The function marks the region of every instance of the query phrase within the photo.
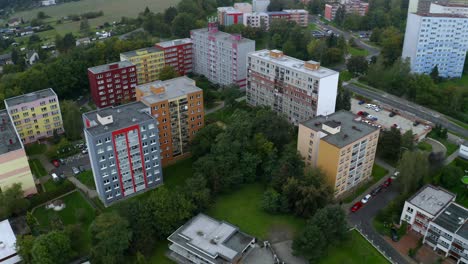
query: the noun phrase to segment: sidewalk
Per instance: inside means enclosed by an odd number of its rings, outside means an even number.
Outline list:
[[[68,177],[67,179],[71,182],[79,189],[91,199],[97,197],[98,195],[96,191],[89,188],[85,185],[80,182],[77,178],[73,177]]]

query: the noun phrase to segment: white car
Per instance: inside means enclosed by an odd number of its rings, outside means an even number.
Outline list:
[[[372,197],[371,194],[367,194],[364,198],[362,198],[361,202],[364,204],[368,202],[371,197]]]
[[[371,108],[375,105],[371,104],[368,104],[367,103],[366,108]]]
[[[382,110],[378,107],[376,107],[373,109],[377,112],[381,111]]]
[[[51,176],[54,182],[55,181],[59,181],[60,179],[56,173],[52,173]]]

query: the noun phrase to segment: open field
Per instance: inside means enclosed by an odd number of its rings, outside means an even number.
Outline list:
[[[80,14],[92,11],[104,11],[104,16],[89,20],[90,26],[95,27],[106,22],[120,21],[121,17],[125,16],[134,18],[147,7],[154,12],[161,12],[171,6],[175,6],[178,2],[178,0],[134,0],[130,1],[126,0],[82,0],[77,2],[71,2],[54,6],[37,8],[26,11],[19,12],[12,15],[11,17],[21,17],[26,21],[36,17],[39,11],[43,11],[47,15],[51,17],[51,20],[56,20],[62,17],[72,14]],[[80,21],[72,22],[64,21],[64,24],[53,25],[58,33],[63,34],[69,32],[78,32],[79,30]]]
[[[343,263],[350,264],[362,264],[385,263],[389,263],[373,246],[360,235],[357,231],[354,230],[350,232],[348,240],[343,243],[339,244],[328,252],[327,256],[322,259],[319,263],[328,264],[339,264]]]

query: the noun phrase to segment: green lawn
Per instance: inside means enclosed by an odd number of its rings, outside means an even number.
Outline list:
[[[352,75],[349,71],[342,71],[339,76],[340,80],[344,81],[348,81],[352,79],[353,76]]]
[[[26,154],[29,156],[34,155],[39,155],[45,153],[47,149],[47,145],[45,144],[34,143],[26,146],[25,147]]]
[[[31,171],[36,178],[39,178],[47,175],[47,171],[46,170],[38,159],[33,159],[28,161],[31,169]]]
[[[465,207],[468,207],[468,189],[461,181],[461,179],[463,175],[460,175],[460,180],[456,186],[448,190],[458,195],[457,196],[455,201]],[[450,164],[461,168],[463,171],[468,170],[468,161],[463,160],[459,158],[457,158]]]
[[[88,187],[94,190],[96,189],[96,188],[92,171],[85,171],[76,176],[76,177],[79,181]]]
[[[353,56],[368,56],[369,54],[369,52],[367,50],[353,47],[349,47],[349,48],[348,52]]]
[[[51,179],[49,180],[43,184],[44,187],[46,192],[49,192],[54,191],[60,188],[60,187],[63,183],[63,181],[56,182]]]
[[[317,29],[317,25],[312,23],[311,22],[308,26],[308,29],[311,30],[316,30]]]
[[[322,259],[319,263],[328,264],[360,264],[389,263],[367,240],[358,233],[359,232],[354,230],[350,232],[349,239],[343,243],[338,244],[337,246],[329,250],[327,256]]]
[[[50,227],[50,220],[57,216],[65,226],[68,225],[81,224],[82,231],[86,231],[95,217],[95,213],[94,209],[90,206],[83,196],[77,191],[76,191],[60,199],[66,204],[66,208],[61,211],[57,212],[50,209],[47,209],[43,206],[37,208],[33,213],[42,228],[49,229]],[[82,232],[83,244],[80,250],[80,254],[86,254],[89,250],[91,246],[91,237],[89,232]]]
[[[172,189],[178,186],[182,186],[187,178],[192,177],[193,173],[192,169],[193,159],[191,158],[187,158],[165,168],[163,168],[163,174],[164,184],[168,189]]]
[[[352,193],[344,199],[343,200],[344,203],[348,203],[352,202],[355,198],[363,194],[366,190],[385,176],[388,172],[386,169],[376,164],[374,164],[372,171],[372,180],[366,183],[359,187]]]
[[[464,74],[461,78],[457,78],[444,81],[439,83],[439,87],[443,88],[454,87],[452,86],[468,87],[468,74]]]
[[[168,241],[166,240],[164,241],[158,241],[155,248],[154,253],[149,259],[148,257],[148,263],[153,264],[174,264],[176,263],[169,259],[165,256],[165,253],[168,249]]]
[[[418,143],[417,148],[423,151],[431,152],[432,150],[432,145],[426,142],[422,141],[423,142]]]
[[[276,229],[283,228],[290,232],[294,233],[303,228],[305,224],[305,220],[288,215],[273,215],[266,212],[261,208],[261,200],[263,195],[264,189],[261,184],[251,184],[244,186],[232,193],[219,196],[211,207],[206,213],[211,216],[219,220],[223,220],[239,227],[244,232],[260,239],[267,239],[269,231],[274,228]]]

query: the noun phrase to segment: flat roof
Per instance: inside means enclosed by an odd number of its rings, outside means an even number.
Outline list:
[[[223,221],[219,221],[203,214],[198,214],[168,237],[168,240],[183,247],[188,250],[193,251],[197,254],[216,263],[226,263],[226,261],[232,261],[241,254],[244,249],[248,247],[253,238],[253,237],[240,232],[237,227]]]
[[[307,13],[309,12],[303,9],[283,9],[284,12],[297,13]]]
[[[189,38],[184,38],[182,39],[178,39],[172,40],[156,43],[156,45],[161,46],[159,47],[165,48],[179,45],[184,44],[192,43],[192,40]]]
[[[431,185],[427,185],[422,188],[407,201],[417,207],[434,216],[436,215],[452,201],[455,199],[455,194],[452,193],[442,188]]]
[[[41,90],[22,95],[5,99],[5,103],[8,107],[12,107],[16,105],[27,103],[29,103],[43,98],[52,96],[56,96],[56,95],[52,88],[49,88]]]
[[[231,6],[227,6],[225,7],[218,7],[217,10],[220,11],[227,12],[231,12],[242,13],[239,10]]]
[[[128,61],[121,61],[117,62],[109,63],[108,64],[96,66],[94,67],[88,68],[89,71],[96,74],[105,72],[117,69],[124,68],[132,66],[134,66],[133,63],[132,63]],[[118,65],[117,66],[116,68],[112,68],[110,67],[114,65]]]
[[[432,17],[437,18],[441,17],[456,18],[468,18],[466,15],[461,14],[443,13],[416,13],[416,15],[424,17]]]
[[[182,76],[164,81],[160,81],[160,80],[140,85],[137,86],[137,89],[143,92],[145,96],[143,96],[142,100],[148,103],[152,104],[158,102],[180,97],[194,92],[203,91],[195,85],[195,81],[185,76]],[[165,92],[157,94],[153,94],[151,90],[152,87],[165,87]]]
[[[91,135],[99,135],[131,126],[148,120],[152,120],[154,118],[149,114],[149,109],[146,105],[141,102],[135,102],[117,106],[113,106],[96,110],[89,112],[83,114],[83,117],[91,122],[91,127],[85,128]],[[100,123],[97,116],[98,115],[102,118],[107,117],[111,117],[112,121],[108,123],[104,124]]]
[[[266,14],[273,15],[286,15],[290,14],[284,11],[270,11],[265,13],[268,13]]]
[[[190,31],[192,33],[199,33],[215,37],[217,41],[220,41],[230,43],[244,43],[251,42],[255,43],[255,41],[244,37],[240,36],[240,39],[235,39],[236,34],[231,34],[220,31],[219,30],[215,32],[209,32],[208,28],[203,28],[199,29],[195,29]]]
[[[143,48],[136,50],[130,51],[122,53],[119,55],[123,55],[127,57],[131,57],[141,55],[143,54],[137,54],[137,53],[145,51],[148,53],[152,53],[161,52],[162,50],[158,48],[154,47],[145,47],[147,48]]]
[[[15,254],[16,252],[15,246],[16,242],[16,237],[8,220],[5,220],[0,222],[0,243],[3,243],[5,247],[0,247],[0,259],[3,259]]]
[[[468,3],[450,3],[446,2],[448,3],[442,2],[432,2],[431,5],[436,5],[450,7],[457,7],[468,8]]]
[[[319,131],[326,134],[326,136],[320,139],[340,148],[344,147],[378,130],[378,128],[356,120],[355,115],[348,111],[341,110],[332,114],[328,116],[318,116],[307,121],[300,123],[303,125],[315,131]],[[322,128],[324,124],[333,128],[341,127],[338,133],[333,134],[327,131]]]
[[[465,208],[455,203],[452,203],[442,211],[433,221],[434,223],[447,230],[453,233],[456,233],[464,238],[468,239],[468,234],[466,225],[466,221],[468,217],[468,210]]]
[[[278,58],[270,56],[270,50],[265,49],[251,52],[247,55],[254,57],[264,60],[268,62],[284,66],[292,70],[308,74],[317,78],[322,78],[337,74],[339,73],[335,71],[321,66],[320,66],[318,70],[312,70],[304,67],[305,61],[285,55]],[[310,60],[306,62],[313,63],[318,63],[317,61]],[[282,51],[276,50],[271,51],[281,52]]]
[[[8,114],[7,110],[0,110],[0,155],[13,151],[23,148],[21,141],[11,120]]]

